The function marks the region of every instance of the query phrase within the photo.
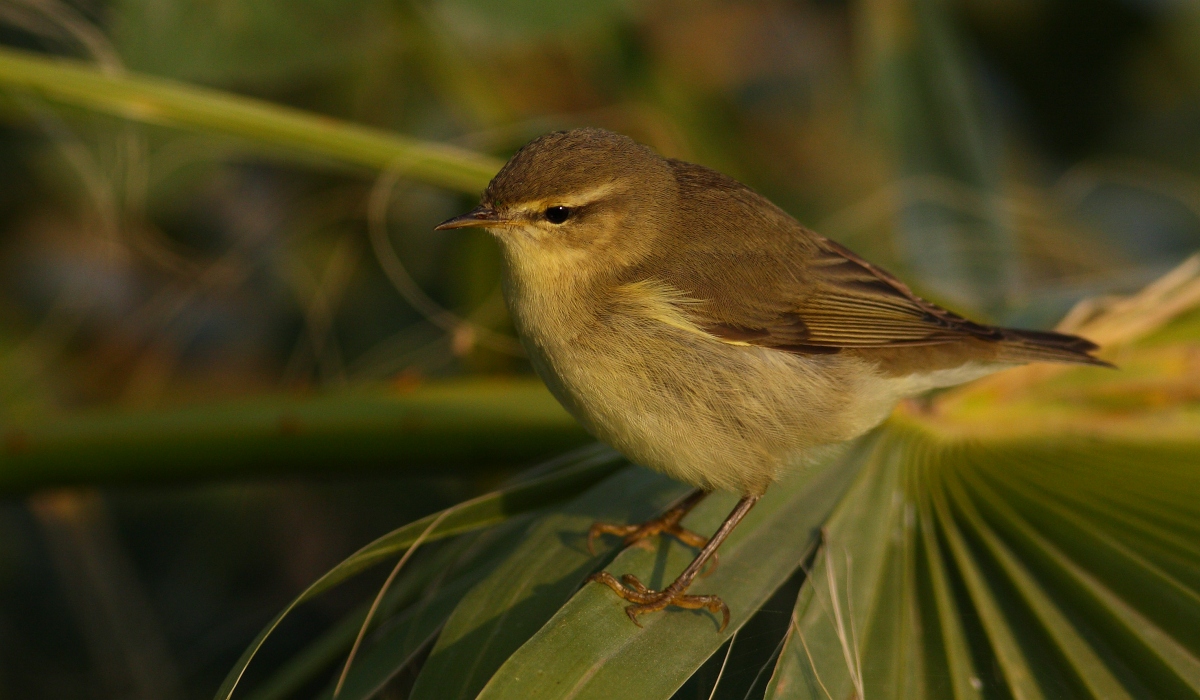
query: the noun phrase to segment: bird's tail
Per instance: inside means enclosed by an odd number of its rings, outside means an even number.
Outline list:
[[[1084,364],[1108,367],[1116,367],[1110,363],[1095,357],[1091,354],[1100,346],[1082,337],[1049,331],[1039,331],[1001,328],[1002,360],[1018,362],[1044,361],[1066,363]]]

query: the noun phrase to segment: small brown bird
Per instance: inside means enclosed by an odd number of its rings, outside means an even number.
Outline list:
[[[1105,365],[1088,353],[1098,346],[1082,338],[1051,332],[1016,330],[977,324],[915,296],[904,283],[838,244],[812,232],[753,190],[711,169],[662,156],[624,136],[592,128],[546,134],[519,150],[489,184],[477,209],[438,225],[438,230],[482,226],[496,236],[503,250],[505,299],[534,368],[556,397],[590,432],[634,460],[699,488],[656,520],[639,525],[596,524],[588,535],[617,534],[630,543],[665,532],[700,550],[694,561],[663,591],[650,590],[629,574],[619,581],[606,572],[593,577],[633,604],[626,608],[630,619],[671,605],[723,613],[722,629],[730,613],[718,596],[686,594],[695,576],[773,481],[823,448],[858,437],[883,421],[901,399],[1034,360]],[[735,490],[744,496],[711,539],[680,528],[680,519],[713,489]]]

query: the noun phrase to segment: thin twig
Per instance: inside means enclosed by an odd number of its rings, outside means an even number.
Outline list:
[[[789,631],[782,636],[771,654],[768,658],[761,666],[748,688],[742,700],[749,700],[759,680],[769,665],[778,658],[791,632],[791,627],[789,624]],[[792,618],[794,621],[794,610]]]
[[[846,624],[843,618],[837,589],[832,557],[827,556],[825,562],[828,588],[835,619],[835,629],[839,640],[843,655],[851,680],[855,687],[858,699],[863,700],[863,686],[861,677],[850,648],[850,641],[846,633]]]
[[[833,700],[832,695],[821,679],[810,650],[803,633],[800,629],[793,613],[793,618],[792,622],[803,647],[813,672],[814,677],[824,693],[829,700]]]
[[[380,173],[370,194],[368,204],[368,233],[379,264],[395,288],[412,307],[432,323],[456,336],[466,335],[473,341],[497,351],[520,357],[524,357],[524,350],[516,339],[473,323],[444,308],[427,295],[413,279],[392,247],[387,235],[387,212],[393,190],[401,177],[401,171],[395,165]]]
[[[718,675],[711,690],[708,700],[713,700],[731,654],[732,649],[736,640],[738,631],[735,631],[731,636],[724,659],[718,673]]]
[[[402,568],[424,541],[455,508],[448,508],[430,523],[399,560],[383,584],[369,609],[347,658],[333,693],[334,700],[338,697],[344,685],[350,669],[372,620],[380,605],[386,593]]]
[[[853,603],[852,572],[852,558],[848,549],[844,548],[846,565],[847,617],[848,615],[851,637],[851,642],[854,653],[857,679],[859,679],[859,690],[860,700],[862,700],[864,693],[862,678],[862,664],[857,636]]]

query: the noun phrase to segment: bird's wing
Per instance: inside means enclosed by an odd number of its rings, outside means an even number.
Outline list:
[[[755,345],[798,353],[835,353],[843,349],[897,348],[967,342],[970,347],[981,349],[976,341],[990,341],[991,358],[1017,362],[1044,360],[1105,364],[1087,354],[1098,346],[1082,338],[1051,332],[1008,329],[975,323],[916,296],[904,283],[837,243],[809,231],[777,207],[739,183],[707,168],[671,160],[680,189],[680,225],[655,247],[658,254],[630,272],[633,279],[651,283],[639,288],[643,295],[656,290],[655,313],[677,326],[701,332],[729,343]]]
[[[632,270],[634,282],[639,278],[676,290],[691,301],[685,311],[699,329],[728,342],[758,345],[797,352],[828,353],[844,348],[874,348],[941,344],[969,338],[1000,339],[1000,329],[973,323],[916,296],[905,284],[835,242],[811,232],[761,196],[728,177],[704,167],[671,160],[680,190],[679,225],[641,270]]]
[[[975,323],[916,296],[904,283],[834,242],[807,231],[803,256],[733,256],[717,280],[683,276],[681,292],[700,301],[687,309],[699,329],[728,342],[763,346],[791,352],[832,353],[844,348],[875,348],[942,344],[972,338],[999,340],[1004,336],[1000,329]],[[680,286],[673,278],[669,284]]]

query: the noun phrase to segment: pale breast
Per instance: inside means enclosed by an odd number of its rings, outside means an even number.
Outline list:
[[[666,317],[664,308],[631,306],[626,299],[595,313],[571,335],[551,332],[524,319],[522,330],[536,370],[563,404],[594,434],[635,461],[701,487],[760,493],[786,468],[801,463],[813,449],[853,438],[882,421],[897,399],[861,359],[833,355],[803,356],[764,348],[732,345],[686,328],[686,319]],[[550,318],[554,314],[538,314],[533,318]]]

